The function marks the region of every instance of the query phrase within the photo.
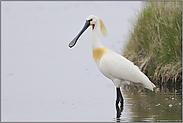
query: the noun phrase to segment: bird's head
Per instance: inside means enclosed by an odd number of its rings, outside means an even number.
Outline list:
[[[81,35],[89,26],[92,26],[92,30],[95,30],[96,26],[99,25],[100,25],[100,29],[104,37],[105,35],[106,37],[107,32],[106,28],[102,20],[98,17],[94,15],[91,15],[87,17],[86,21],[84,26],[77,36],[69,43],[69,47],[72,48],[74,46]]]
[[[99,18],[98,17],[94,15],[89,15],[91,16],[88,16],[86,20],[90,21],[90,26],[92,26],[92,30],[93,30],[96,24],[99,23]]]

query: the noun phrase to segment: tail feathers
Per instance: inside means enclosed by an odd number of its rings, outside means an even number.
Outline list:
[[[150,81],[148,77],[144,74],[144,77],[142,79],[142,83],[145,87],[146,88],[152,91],[153,91],[153,90],[156,86]]]
[[[150,90],[153,91],[153,89],[156,87],[151,81],[148,86],[146,86],[144,87]]]
[[[152,92],[153,90],[156,86],[152,82],[150,82],[150,86],[147,87],[147,86],[145,88],[146,88],[152,91]],[[150,81],[150,80],[149,80]]]
[[[154,89],[156,87],[152,82],[151,83]]]

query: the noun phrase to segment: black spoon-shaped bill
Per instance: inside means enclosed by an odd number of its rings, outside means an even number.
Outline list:
[[[90,20],[86,20],[84,27],[82,29],[74,39],[69,43],[69,47],[72,48],[76,43],[79,38],[82,34],[90,25]]]

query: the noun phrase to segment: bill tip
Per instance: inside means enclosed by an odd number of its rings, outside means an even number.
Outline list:
[[[72,46],[74,45],[69,45],[70,48],[74,47]]]

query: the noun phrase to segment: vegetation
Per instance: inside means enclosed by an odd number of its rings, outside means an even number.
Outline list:
[[[159,1],[153,2],[146,2],[143,10],[138,14],[134,24],[133,25],[133,30],[130,30],[130,35],[124,51],[124,56],[135,63],[140,68],[142,72],[146,74],[150,79],[160,90],[164,89],[165,92],[169,91],[173,92],[178,91],[176,92],[181,92],[182,86],[182,1]]]

